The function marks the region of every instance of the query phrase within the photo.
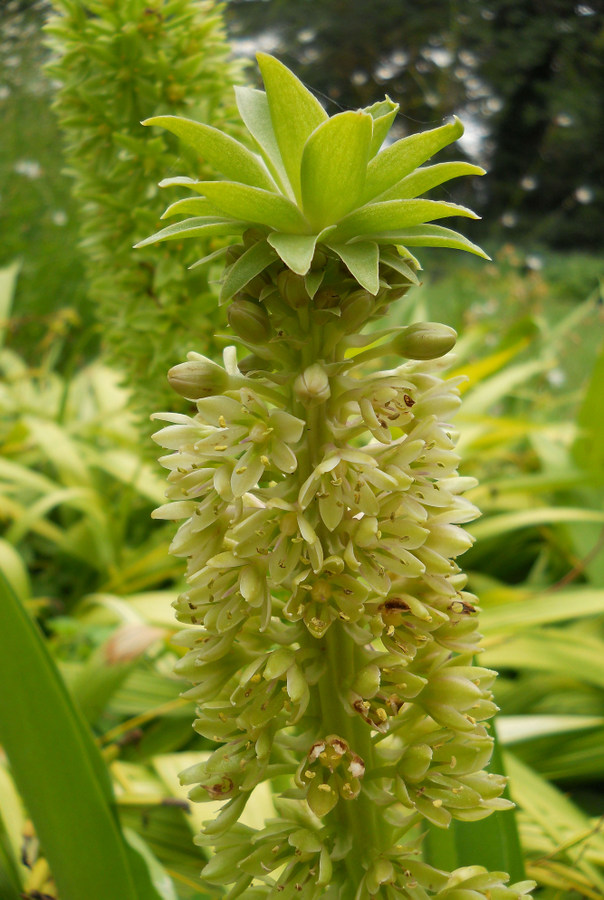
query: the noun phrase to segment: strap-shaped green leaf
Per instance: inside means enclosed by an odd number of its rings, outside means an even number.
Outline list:
[[[469,209],[456,204],[437,201],[412,199],[388,201],[367,205],[353,212],[340,222],[335,233],[338,239],[347,240],[366,234],[400,230],[426,222],[453,215],[463,216],[475,219],[479,217]]]
[[[399,105],[386,96],[385,100],[376,102],[362,111],[371,114],[373,121],[373,134],[370,149],[370,158],[372,158],[378,153],[387,134],[399,110]]]
[[[220,295],[221,302],[227,301],[247,284],[252,279],[263,271],[276,257],[276,251],[263,240],[254,244],[242,254],[240,258],[231,266],[223,283]]]
[[[361,242],[354,244],[327,244],[342,260],[358,283],[374,296],[379,291],[379,249],[377,244],[373,242]]]
[[[451,229],[441,226],[425,224],[398,231],[387,232],[359,237],[358,241],[371,239],[379,244],[400,244],[408,246],[416,246],[437,247],[463,250],[474,254],[488,260],[491,258],[478,246],[469,241],[466,237]]]
[[[303,210],[310,223],[318,230],[337,221],[357,206],[363,190],[373,129],[371,116],[363,111],[341,113],[330,118],[318,127],[308,139],[304,147],[301,163],[301,186]]]
[[[207,237],[240,233],[246,227],[246,223],[208,217],[195,217],[173,224],[146,238],[134,245],[135,250],[151,244],[169,240],[174,240],[189,237]]]
[[[300,178],[300,167],[304,146],[311,133],[328,118],[320,103],[289,69],[272,56],[258,52],[257,59],[266,89],[272,124],[282,160],[296,199],[301,203]]]
[[[419,278],[413,268],[410,267],[401,256],[396,253],[391,253],[387,251],[383,251],[380,256],[380,262],[393,269],[404,276],[412,283],[416,285],[420,284]]]
[[[145,886],[137,881],[112,803],[111,790],[105,765],[88,729],[74,705],[38,631],[14,593],[0,573],[0,599],[3,611],[0,656],[0,684],[11,687],[0,692],[0,740],[9,758],[14,779],[32,818],[61,896],[67,898],[138,900],[160,900],[147,878]]]
[[[238,183],[237,182],[202,182],[199,186],[207,198],[226,215],[252,223],[265,225],[275,230],[297,233],[306,233],[310,230],[308,224],[294,203],[281,195]]]
[[[179,200],[170,205],[161,216],[162,220],[180,214],[184,214],[199,217],[206,217],[223,218],[221,213],[206,197],[192,197]]]
[[[464,162],[448,162],[420,168],[400,181],[392,188],[381,195],[380,201],[400,199],[412,199],[421,195],[435,187],[454,178],[467,175],[485,175],[485,170],[480,167]]]
[[[317,235],[303,235],[274,232],[268,235],[268,242],[275,250],[286,265],[296,274],[305,275],[310,268],[317,241]]]
[[[276,182],[286,195],[294,200],[294,195],[285,170],[273,126],[267,97],[265,92],[249,87],[236,86],[235,90],[236,100],[239,112],[246,127],[256,142],[259,150],[268,168]]]
[[[229,178],[267,190],[274,190],[275,186],[269,174],[259,159],[240,142],[211,126],[176,116],[157,116],[145,120],[142,124],[162,127],[179,137],[182,141],[192,148],[220,173]]]
[[[453,122],[429,131],[409,136],[384,149],[370,161],[368,168],[364,197],[365,202],[377,197],[394,186],[411,172],[441,149],[459,138],[463,133],[463,126],[456,116]]]

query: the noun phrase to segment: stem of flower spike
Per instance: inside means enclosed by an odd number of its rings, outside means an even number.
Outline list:
[[[369,734],[360,717],[354,718],[346,713],[341,688],[355,673],[355,646],[347,634],[336,626],[330,628],[320,642],[321,651],[325,658],[325,669],[318,683],[319,708],[323,735],[334,734],[344,739],[352,750],[362,758],[366,768],[372,768],[372,746]],[[351,847],[345,858],[351,886],[356,886],[361,882],[364,872],[362,862],[372,844],[377,850],[383,845],[380,839],[381,825],[374,803],[362,792],[353,802],[340,802],[327,818],[336,821],[338,830],[348,833],[352,843]],[[307,442],[309,470],[320,463],[321,449],[328,437],[325,403],[307,410]]]

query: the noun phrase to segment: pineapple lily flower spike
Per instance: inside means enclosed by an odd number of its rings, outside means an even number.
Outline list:
[[[168,115],[148,120],[177,134],[229,180],[211,182],[169,178],[201,195],[175,202],[165,215],[192,215],[141,243],[204,235],[237,236],[237,242],[211,255],[226,254],[221,293],[234,339],[248,354],[238,362],[234,346],[225,349],[223,366],[194,351],[167,376],[176,392],[196,403],[195,415],[157,414],[168,423],[154,438],[170,453],[161,460],[169,472],[168,503],[154,513],[157,518],[182,520],[170,550],[187,559],[187,588],[175,603],[177,618],[189,628],[175,639],[185,649],[176,670],[194,684],[187,695],[200,705],[194,728],[217,747],[181,776],[195,801],[225,801],[196,840],[211,853],[201,878],[229,898],[437,900],[514,900],[530,893],[532,881],[507,887],[507,875],[474,865],[445,873],[422,859],[422,824],[446,828],[452,820],[474,821],[506,807],[503,777],[484,772],[493,748],[485,722],[496,710],[489,691],[496,673],[472,664],[478,643],[476,598],[465,590],[466,579],[455,560],[472,542],[460,527],[478,514],[463,494],[473,479],[458,477],[454,433],[447,422],[459,404],[458,380],[440,375],[457,335],[444,324],[425,323],[362,333],[417,282],[418,263],[408,247],[440,245],[485,255],[464,237],[433,222],[447,215],[474,216],[455,204],[417,199],[418,194],[456,176],[483,172],[466,162],[421,165],[463,132],[459,121],[399,141],[379,151],[399,107],[388,99],[365,110],[328,116],[313,96],[276,58],[258,55],[266,91],[237,88],[238,106],[259,155],[211,127]],[[261,827],[252,827],[248,815],[266,781],[271,785],[270,808]],[[395,368],[372,372],[373,359],[398,357]]]

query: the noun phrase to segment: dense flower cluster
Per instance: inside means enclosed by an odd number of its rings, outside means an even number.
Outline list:
[[[472,664],[478,638],[476,599],[465,591],[465,579],[455,560],[472,542],[461,526],[478,513],[462,494],[473,482],[456,474],[455,434],[448,423],[459,403],[458,379],[442,379],[443,359],[407,361],[388,371],[368,373],[359,353],[328,362],[318,346],[319,362],[285,378],[278,353],[271,358],[272,340],[293,307],[282,293],[272,292],[270,310],[248,295],[245,301],[266,314],[263,343],[252,346],[265,369],[242,372],[230,347],[223,368],[196,353],[169,373],[176,389],[197,398],[195,415],[158,414],[167,424],[154,438],[171,453],[161,459],[169,472],[168,502],[155,516],[183,520],[173,541],[172,553],[187,558],[188,587],[175,604],[179,621],[193,627],[178,639],[187,650],[177,670],[196,684],[189,694],[201,703],[196,730],[220,745],[206,761],[183,774],[195,800],[225,799],[226,805],[204,840],[220,848],[203,877],[249,884],[288,863],[307,897],[321,897],[320,855],[330,857],[330,884],[339,883],[334,833],[318,824],[338,806],[363,797],[377,810],[391,833],[408,829],[419,816],[443,827],[453,818],[472,821],[510,804],[501,797],[504,779],[484,772],[493,748],[484,722],[496,711],[489,692],[495,674]],[[298,805],[289,831],[279,822],[284,839],[260,832],[246,846],[226,836],[256,785],[278,776],[291,776],[284,802]],[[442,883],[406,846],[404,853],[365,861],[363,879],[370,897],[380,884]],[[323,310],[309,305],[302,310],[319,342],[334,342]],[[375,299],[364,293],[367,318],[390,298],[387,288]],[[295,361],[301,354],[293,333],[277,343]],[[408,354],[427,337],[425,328],[406,333]],[[440,352],[445,327],[433,324],[431,332]],[[471,885],[491,884],[486,875],[471,872]],[[283,285],[283,265],[265,277]],[[445,880],[435,896],[445,898],[450,887]],[[336,319],[340,332],[339,345],[351,345]],[[360,746],[353,741],[360,728],[364,736]],[[340,266],[335,259],[326,260],[326,269]],[[349,661],[338,658],[346,644]]]
[[[389,101],[329,119],[315,99],[277,60],[262,56],[261,63],[268,95],[246,88],[238,94],[241,114],[262,151],[260,158],[205,126],[169,117],[154,120],[196,146],[232,181],[188,183],[200,196],[176,202],[170,211],[195,215],[144,241],[239,233],[243,240],[228,247],[221,293],[233,338],[248,354],[238,362],[234,346],[225,350],[223,367],[195,352],[168,373],[173,388],[196,405],[191,415],[158,414],[167,424],[154,438],[169,452],[161,461],[169,470],[168,502],[155,515],[182,521],[171,551],[187,559],[187,588],[176,603],[177,618],[188,627],[177,640],[184,650],[176,670],[195,685],[188,693],[199,702],[196,731],[218,745],[205,761],[182,774],[194,800],[225,800],[218,817],[206,823],[198,842],[214,851],[201,876],[210,884],[232,885],[226,897],[385,900],[516,900],[530,891],[529,881],[506,888],[507,875],[472,866],[449,874],[435,869],[421,857],[421,823],[445,827],[454,819],[472,822],[507,806],[503,778],[484,771],[493,750],[487,721],[496,711],[490,691],[495,673],[473,664],[477,648],[477,604],[455,559],[472,543],[462,526],[478,514],[463,494],[473,480],[459,477],[451,419],[459,404],[459,380],[442,376],[456,334],[443,324],[423,323],[362,333],[418,281],[419,264],[406,247],[424,244],[479,250],[453,231],[425,223],[452,213],[470,215],[451,204],[413,199],[419,192],[467,170],[464,163],[413,169],[460,132],[456,123],[377,151],[397,109]],[[269,781],[277,815],[256,831],[237,822],[256,786]],[[376,371],[375,359],[391,359],[395,367]]]

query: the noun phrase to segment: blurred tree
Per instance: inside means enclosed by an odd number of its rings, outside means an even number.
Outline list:
[[[227,15],[236,51],[249,56],[259,47],[274,52],[323,95],[326,106],[362,107],[385,91],[401,105],[398,135],[418,131],[457,111],[468,127],[460,146],[468,156],[489,167],[489,177],[478,187],[479,197],[464,197],[461,184],[452,187],[456,199],[478,206],[496,232],[501,229],[515,239],[530,237],[557,246],[601,247],[603,233],[597,226],[604,212],[604,158],[594,149],[602,146],[604,134],[604,12],[600,0],[574,4],[564,0],[427,0],[421,3],[375,0],[370,4],[356,0],[228,0]]]

